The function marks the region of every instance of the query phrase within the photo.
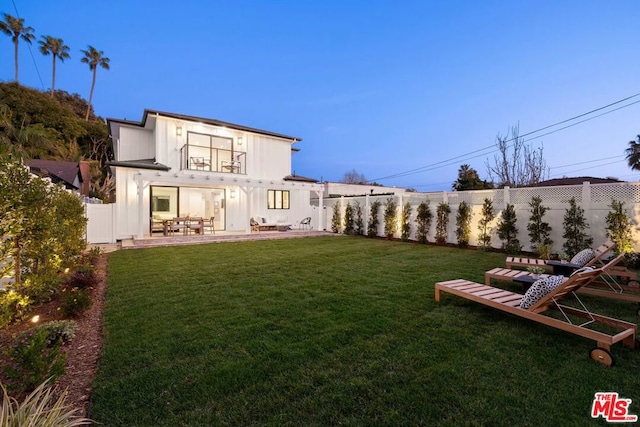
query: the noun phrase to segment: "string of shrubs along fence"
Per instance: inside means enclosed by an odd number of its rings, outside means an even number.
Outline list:
[[[407,199],[403,196],[386,197],[382,203],[378,198],[366,198],[364,206],[358,198],[331,199],[333,212],[331,223],[333,232],[374,237],[399,238],[404,241],[431,242],[438,244],[456,243],[460,247],[475,245],[484,249],[495,248],[514,254],[526,250],[547,258],[556,255],[572,256],[581,250],[592,246],[594,241],[593,232],[583,208],[577,202],[575,197],[571,197],[560,207],[556,205],[553,210],[545,204],[542,197],[536,195],[529,200],[525,209],[517,209],[514,204],[508,203],[497,212],[492,199],[484,198],[481,205],[474,207],[464,200],[455,207],[455,242],[450,241],[450,219],[453,211],[449,202],[438,202],[435,211],[435,220],[429,200],[422,200],[415,206],[415,196]],[[615,241],[618,252],[631,253],[636,249],[633,233],[634,220],[628,214],[624,201],[612,199],[607,206],[608,212],[604,218],[603,230],[595,230],[600,238],[608,237]],[[562,223],[552,225],[548,214],[553,211],[562,214]],[[551,233],[561,233],[561,245],[555,246]],[[475,235],[472,227],[474,215],[476,219]],[[363,215],[367,218],[367,227],[365,231]],[[379,221],[381,210],[383,222]]]

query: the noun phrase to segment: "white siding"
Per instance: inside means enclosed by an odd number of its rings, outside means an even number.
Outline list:
[[[148,130],[131,128],[122,126],[120,130],[118,161],[124,161],[146,159],[150,159],[155,157],[155,145],[153,133]]]
[[[281,179],[291,174],[291,142],[286,140],[259,135],[249,135],[247,147],[247,174],[252,177],[257,177],[265,179]]]

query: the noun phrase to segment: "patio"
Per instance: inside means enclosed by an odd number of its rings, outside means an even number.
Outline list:
[[[213,234],[174,235],[170,236],[159,235],[140,239],[136,238],[129,240],[123,240],[121,243],[121,249],[131,249],[155,247],[188,245],[199,244],[259,240],[289,239],[295,238],[336,235],[330,232],[304,229],[292,229],[285,231],[265,231],[250,233],[243,232],[217,231]]]

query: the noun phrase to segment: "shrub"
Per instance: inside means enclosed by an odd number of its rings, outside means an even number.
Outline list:
[[[60,276],[56,274],[32,274],[25,278],[24,282],[20,285],[18,285],[20,293],[28,297],[32,304],[39,304],[49,301],[53,296],[55,294],[59,292],[61,288],[62,280]]]
[[[375,200],[370,207],[370,214],[368,222],[367,233],[368,237],[376,237],[378,232],[379,220],[378,216],[381,203],[379,200]]]
[[[14,344],[5,351],[9,359],[9,363],[4,367],[7,377],[11,379],[16,389],[21,391],[32,390],[39,384],[48,379],[54,382],[64,373],[66,356],[62,351],[62,340],[59,339],[48,345],[48,330],[41,329],[29,331],[20,335]]]
[[[341,210],[341,205],[340,201],[336,201],[336,202],[333,206],[333,211],[331,225],[332,232],[337,233],[340,231],[341,225],[341,215],[340,208]]]
[[[410,218],[412,210],[410,203],[406,202],[403,207],[402,211],[401,234],[401,241],[408,241],[410,237],[411,233],[411,225]]]
[[[361,235],[366,233],[365,226],[364,228],[363,212],[361,204],[357,201],[355,203],[355,234]]]
[[[66,286],[70,288],[74,288],[87,289],[95,287],[98,283],[98,278],[94,268],[91,266],[82,265],[75,270],[71,277],[68,278],[66,282]]]
[[[428,202],[421,202],[417,209],[417,215],[416,219],[417,227],[417,235],[419,243],[427,243],[428,239],[427,239],[432,220],[433,215],[429,207]]]
[[[606,230],[607,236],[613,240],[616,244],[614,251],[616,255],[623,253],[627,254],[633,252],[633,243],[631,227],[631,223],[629,218],[624,211],[624,202],[618,202],[613,199],[610,206],[611,210],[607,215],[606,220],[607,225]]]
[[[508,204],[502,213],[502,215],[497,227],[497,233],[499,237],[503,242],[503,248],[507,253],[512,254],[519,252],[521,250],[521,246],[517,237],[518,231],[516,224],[517,219],[516,216],[514,204]]]
[[[531,208],[530,212],[531,214],[527,228],[532,250],[537,253],[542,257],[541,251],[541,245],[550,246],[554,243],[550,237],[550,233],[552,229],[548,223],[543,220],[544,215],[550,209],[542,205],[542,197],[537,196],[532,198],[531,202],[528,204]]]
[[[564,250],[571,258],[580,251],[591,246],[593,242],[593,238],[587,235],[585,231],[589,227],[584,216],[584,210],[577,205],[575,198],[571,198],[569,201],[569,208],[565,210],[565,213],[563,223],[564,231],[563,238],[567,239],[563,245]]]
[[[389,197],[385,202],[384,219],[384,230],[385,236],[389,239],[393,237],[397,230],[397,204],[393,198]]]
[[[0,329],[15,320],[23,317],[26,313],[31,302],[27,296],[21,295],[14,290],[7,290],[3,291],[0,291]]]
[[[67,316],[72,317],[76,317],[90,307],[91,305],[90,291],[88,289],[72,288],[65,288],[61,295],[61,311]]]
[[[344,223],[344,234],[353,235],[354,233],[354,211],[352,206],[349,201],[347,204],[345,208]]]
[[[37,326],[34,331],[44,330],[46,333],[46,341],[48,346],[52,345],[59,340],[64,344],[70,342],[75,335],[76,322],[72,320],[60,320],[58,321],[50,321]]]
[[[91,266],[96,267],[97,264],[101,254],[102,254],[102,250],[98,247],[94,247],[84,253],[84,258],[88,264],[93,265]]]
[[[0,408],[0,427],[23,426],[64,427],[72,427],[88,425],[92,423],[90,419],[82,418],[76,415],[78,411],[65,404],[65,394],[61,394],[56,400],[53,387],[48,386],[49,381],[44,381],[35,388],[33,392],[28,395],[21,404],[14,398],[9,395],[4,385],[0,384],[2,391],[2,405]]]
[[[471,233],[471,224],[472,214],[470,205],[464,201],[459,204],[458,211],[456,217],[456,234],[458,246],[463,248],[468,246],[469,241]]]
[[[479,232],[478,241],[478,245],[484,249],[488,249],[491,245],[491,236],[492,230],[489,226],[491,222],[495,218],[495,214],[492,202],[492,200],[486,197],[483,202],[481,213],[481,219],[479,220],[478,227]]]
[[[445,244],[447,241],[447,230],[449,218],[449,215],[451,211],[449,204],[445,202],[441,202],[438,206],[436,212],[436,234],[435,238],[437,244]]]

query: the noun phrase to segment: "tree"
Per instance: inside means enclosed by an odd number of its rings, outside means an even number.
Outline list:
[[[350,171],[345,173],[343,176],[342,180],[340,182],[344,183],[353,184],[365,184],[367,180],[366,181],[366,177],[362,174],[358,173],[354,168]]]
[[[18,51],[19,41],[21,39],[29,44],[31,44],[36,35],[33,34],[34,28],[29,26],[27,27],[24,26],[24,19],[14,17],[4,12],[4,21],[0,21],[0,31],[11,37],[14,44],[15,77],[15,82],[18,83],[19,79]]]
[[[542,205],[542,198],[538,196],[534,196],[529,204],[531,208],[530,212],[531,214],[527,227],[528,233],[533,251],[539,251],[539,247],[542,245],[548,246],[554,244],[550,237],[550,233],[552,229],[548,223],[542,220],[549,208]]]
[[[99,66],[107,70],[111,69],[109,65],[110,59],[104,56],[104,51],[99,51],[92,46],[88,45],[88,50],[80,50],[84,55],[84,57],[80,59],[82,63],[87,63],[92,71],[92,84],[89,98],[88,103],[88,107],[86,113],[85,120],[88,121],[91,108],[92,104],[92,99],[96,81],[97,67]]]
[[[616,244],[614,248],[616,255],[623,253],[627,254],[633,252],[633,242],[631,227],[631,221],[624,211],[624,202],[619,202],[613,199],[610,206],[611,210],[607,215],[606,218],[607,227],[606,228],[607,236],[613,240]]]
[[[341,204],[340,200],[337,200],[335,204],[333,205],[332,210],[333,211],[331,225],[332,232],[337,233],[340,231],[341,225]]]
[[[350,235],[355,234],[354,231],[354,211],[353,206],[349,203],[351,202],[347,202],[347,204],[345,208],[344,223],[344,234],[346,234]]]
[[[366,231],[364,227],[364,223],[362,205],[357,200],[355,203],[355,213],[354,224],[355,222],[354,232],[355,234],[360,235],[365,234]]]
[[[566,239],[563,245],[565,253],[569,256],[573,256],[582,250],[591,246],[593,242],[593,238],[587,235],[585,230],[589,228],[589,227],[584,216],[584,210],[578,206],[574,197],[569,200],[569,208],[565,210],[563,222],[564,231],[563,238]]]
[[[503,242],[503,248],[508,253],[516,253],[520,251],[521,247],[517,237],[518,231],[516,224],[517,219],[514,204],[508,204],[501,214],[501,218],[497,226],[497,232],[498,236]]]
[[[513,126],[511,129],[511,138],[498,134],[496,144],[499,154],[494,156],[494,161],[492,166],[488,160],[486,163],[488,175],[492,181],[497,183],[500,188],[505,186],[516,187],[535,184],[543,180],[548,173],[548,168],[543,157],[543,147],[535,149],[530,145],[526,144],[524,138],[519,136],[519,126]]]
[[[449,204],[445,202],[440,202],[436,210],[436,234],[435,239],[437,244],[444,245],[447,241],[448,235],[447,230],[449,219],[449,215],[451,211]]]
[[[388,239],[392,239],[397,230],[397,204],[393,198],[394,197],[390,197],[385,201],[384,220],[384,229],[385,235]]]
[[[408,241],[411,234],[411,225],[410,218],[412,210],[410,203],[407,201],[404,205],[401,213],[402,217],[401,230],[401,241]]]
[[[489,189],[493,188],[493,184],[486,181],[481,180],[479,176],[477,171],[468,164],[464,164],[460,166],[458,173],[458,177],[456,181],[452,184],[452,189],[456,191]]]
[[[380,200],[375,200],[370,207],[370,213],[367,226],[367,237],[376,237],[378,233],[379,220],[378,215],[381,204]]]
[[[629,141],[629,147],[625,150],[626,158],[628,162],[629,167],[633,170],[640,170],[640,135],[637,136],[637,141]]]
[[[39,41],[41,53],[46,56],[50,54],[52,55],[52,78],[51,95],[53,98],[55,91],[56,69],[56,59],[59,59],[61,63],[66,59],[70,58],[69,51],[69,46],[65,45],[63,40],[60,38],[56,38],[46,35]]]
[[[420,203],[417,209],[416,224],[417,222],[417,232],[418,242],[423,243],[427,243],[427,239],[431,224],[433,215],[429,207],[429,203],[424,201]]]
[[[471,231],[471,224],[472,214],[470,205],[464,201],[459,204],[458,211],[456,217],[456,234],[458,246],[463,248],[467,247],[470,239]]]
[[[483,202],[481,213],[481,218],[478,223],[479,236],[478,237],[479,246],[485,249],[489,248],[491,245],[491,235],[492,229],[488,226],[495,217],[495,214],[492,202],[492,200],[486,197]]]

